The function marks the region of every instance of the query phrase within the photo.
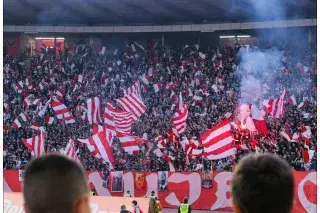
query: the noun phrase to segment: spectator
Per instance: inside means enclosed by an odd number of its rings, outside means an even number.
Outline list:
[[[279,156],[268,154],[251,154],[241,159],[235,170],[232,181],[232,194],[234,206],[234,211],[237,213],[250,213],[259,212],[263,213],[267,212],[282,213],[290,213],[293,207],[294,187],[294,180],[292,170],[288,164],[288,163],[278,157]]]

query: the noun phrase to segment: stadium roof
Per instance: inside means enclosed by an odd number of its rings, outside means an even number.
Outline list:
[[[86,25],[90,26],[109,25],[152,25],[192,23],[196,24],[205,23],[248,21],[275,20],[305,18],[312,18],[316,17],[316,0],[3,0],[4,25]]]

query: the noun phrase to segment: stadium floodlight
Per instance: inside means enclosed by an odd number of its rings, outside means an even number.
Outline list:
[[[220,36],[220,38],[235,38],[237,36]]]
[[[237,35],[237,38],[248,38],[252,36],[249,35]]]
[[[55,38],[53,37],[37,37],[34,39],[39,40],[54,40]],[[61,37],[57,37],[56,39],[59,40],[63,40],[66,38]]]

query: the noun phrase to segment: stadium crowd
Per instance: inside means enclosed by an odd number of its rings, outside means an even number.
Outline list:
[[[295,170],[316,170],[316,51],[312,49],[300,49],[294,44],[284,43],[276,45],[260,44],[256,47],[245,47],[240,45],[217,47],[196,45],[170,46],[154,43],[143,47],[135,42],[134,46],[128,44],[123,50],[107,47],[100,52],[94,51],[89,44],[78,44],[72,50],[49,51],[44,45],[36,57],[31,58],[22,53],[16,56],[4,55],[4,145],[5,149],[4,170],[23,169],[32,156],[22,142],[22,138],[30,138],[40,133],[30,127],[34,122],[40,109],[57,89],[64,89],[63,101],[74,117],[76,122],[72,124],[61,124],[56,117],[52,124],[47,123],[45,118],[55,116],[55,112],[49,107],[42,119],[36,121],[45,127],[46,135],[45,152],[58,152],[65,148],[70,138],[74,140],[80,161],[85,170],[109,171],[108,165],[100,162],[93,156],[84,144],[78,142],[77,138],[86,139],[92,135],[92,125],[83,119],[83,111],[81,107],[89,97],[100,96],[104,106],[108,102],[115,104],[115,100],[123,96],[123,90],[134,84],[145,73],[152,75],[152,82],[148,85],[140,81],[143,100],[148,109],[133,125],[131,133],[153,143],[158,135],[167,138],[167,147],[162,150],[164,154],[175,157],[173,163],[178,171],[196,171],[201,170],[230,171],[241,156],[251,152],[274,153],[286,159]],[[294,92],[297,102],[296,106],[285,101],[283,118],[278,119],[269,115],[265,116],[269,134],[263,135],[258,132],[251,132],[243,128],[233,128],[237,155],[217,160],[208,160],[204,157],[193,157],[186,160],[186,153],[179,142],[184,139],[199,141],[198,149],[202,149],[200,135],[226,118],[226,114],[235,112],[241,96],[241,80],[243,73],[239,75],[239,70],[248,69],[241,66],[240,52],[273,51],[279,50],[284,54],[277,59],[282,63],[280,67],[268,66],[275,71],[272,75],[275,82],[269,82],[269,91],[280,96],[283,88],[289,88],[293,81],[302,87]],[[169,171],[169,166],[166,160],[149,151],[150,146],[145,143],[140,143],[140,151],[138,155],[131,155],[125,152],[116,137],[112,147],[115,158],[115,170],[148,171]],[[184,100],[188,105],[187,129],[177,138],[173,137],[171,117],[175,114],[172,99],[173,90],[176,97],[182,92]],[[298,142],[290,142],[281,135],[280,131],[289,130],[292,134],[298,132],[302,126],[310,126],[312,136],[307,148],[305,140],[301,138]],[[14,128],[11,123],[23,112],[27,117],[20,128]],[[28,85],[24,85],[23,93],[19,93],[15,87],[18,82],[28,80]],[[28,96],[33,100],[40,99],[38,103],[25,107],[23,101]],[[269,98],[270,92],[260,96],[257,103]],[[264,76],[254,76],[264,83],[268,83]],[[153,84],[159,83],[160,90],[156,93]],[[83,75],[83,83],[79,83],[79,75]],[[306,102],[298,110],[297,103]],[[40,83],[45,86],[39,89]],[[266,74],[270,70],[263,70]],[[200,98],[195,100],[195,96]]]

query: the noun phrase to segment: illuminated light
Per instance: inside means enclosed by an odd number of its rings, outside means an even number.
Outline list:
[[[248,35],[237,35],[237,38],[250,38],[252,36]]]
[[[229,36],[220,36],[220,38],[235,38],[235,36],[233,35]]]
[[[53,40],[56,38],[52,37],[37,37],[34,39],[39,40]],[[55,39],[59,40],[63,40],[66,38],[61,37],[59,37]]]

